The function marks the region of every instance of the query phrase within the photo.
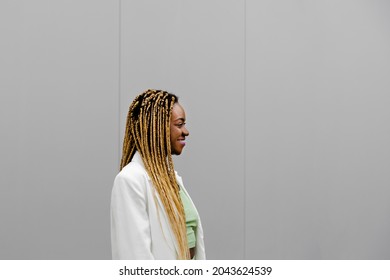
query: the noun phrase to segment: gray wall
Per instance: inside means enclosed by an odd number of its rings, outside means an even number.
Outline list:
[[[162,88],[178,94],[187,112],[190,137],[183,155],[175,159],[175,164],[200,212],[205,232],[207,253],[209,259],[390,259],[390,189],[390,138],[390,81],[390,6],[387,1],[263,1],[256,0],[147,1],[44,1],[1,1],[0,8],[1,47],[0,52],[1,101],[0,190],[0,259],[110,259],[109,206],[112,182],[117,172],[127,110],[132,99],[146,88]]]
[[[1,48],[0,52],[1,132],[0,159],[1,172],[0,181],[0,259],[101,259],[110,257],[109,206],[110,186],[117,168],[118,156],[118,69],[118,25],[118,3],[106,1],[42,1],[10,1],[0,1]]]

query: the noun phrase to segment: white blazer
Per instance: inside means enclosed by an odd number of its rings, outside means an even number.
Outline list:
[[[176,239],[170,225],[169,220],[162,203],[157,192],[153,186],[150,178],[147,173],[140,154],[136,152],[133,157],[131,162],[122,169],[115,179],[111,199],[111,235],[112,255],[113,259],[139,259],[143,260],[152,259],[177,259],[178,253],[178,247]],[[196,246],[194,259],[205,259],[205,252],[202,226],[199,217],[196,235]],[[183,185],[182,178],[175,172],[177,181],[179,185],[188,196],[188,194]],[[152,193],[156,194],[156,202]]]

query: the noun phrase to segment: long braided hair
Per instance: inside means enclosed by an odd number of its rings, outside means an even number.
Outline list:
[[[178,101],[178,97],[165,91],[148,89],[148,90],[137,96],[130,106],[127,118],[120,168],[120,170],[130,162],[136,151],[140,153],[146,169],[163,204],[178,244],[179,250],[178,259],[189,259],[189,253],[186,230],[184,209],[180,198],[178,185],[176,180],[171,152],[170,131],[170,122],[173,105]]]

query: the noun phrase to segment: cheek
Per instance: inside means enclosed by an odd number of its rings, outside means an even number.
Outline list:
[[[175,140],[177,137],[177,130],[174,129],[176,128],[171,128],[170,135],[171,144],[174,144]]]
[[[180,134],[180,130],[176,127],[172,128],[171,129],[171,140],[173,140],[179,136]]]

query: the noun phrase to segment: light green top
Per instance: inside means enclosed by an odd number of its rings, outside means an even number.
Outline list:
[[[186,222],[187,233],[188,247],[192,248],[196,246],[196,237],[195,232],[197,227],[198,221],[198,216],[196,211],[192,203],[189,198],[186,194],[181,188],[180,191],[180,195],[183,205],[185,214]]]

